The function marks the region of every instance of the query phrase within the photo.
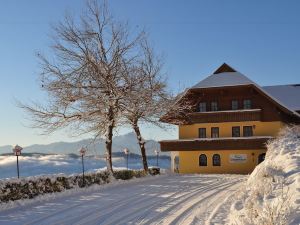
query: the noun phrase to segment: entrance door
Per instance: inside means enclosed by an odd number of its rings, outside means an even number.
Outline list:
[[[258,164],[259,164],[265,160],[265,157],[266,153],[263,153],[259,155],[258,158]]]
[[[174,171],[175,173],[179,173],[179,156],[175,156],[174,159]]]

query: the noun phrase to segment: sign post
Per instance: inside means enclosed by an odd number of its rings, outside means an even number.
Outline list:
[[[21,154],[21,152],[23,149],[21,146],[17,145],[13,148],[13,153],[14,153],[16,157],[17,155],[17,170],[18,180],[19,178],[19,165],[18,158]]]

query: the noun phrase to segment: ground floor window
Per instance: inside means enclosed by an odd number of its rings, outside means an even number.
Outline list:
[[[199,166],[207,166],[207,156],[205,154],[201,154],[199,157]]]
[[[219,154],[214,154],[213,157],[213,166],[221,166],[221,159]]]
[[[265,157],[266,153],[263,153],[259,155],[258,158],[258,164],[259,164],[265,160]]]

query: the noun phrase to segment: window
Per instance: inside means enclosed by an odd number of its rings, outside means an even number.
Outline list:
[[[201,154],[199,157],[199,166],[207,166],[207,156],[205,154]]]
[[[211,102],[211,111],[218,111],[218,103],[216,102]]]
[[[258,158],[258,164],[259,164],[265,160],[265,155],[267,154],[263,153],[259,155]]]
[[[213,158],[213,166],[221,166],[221,159],[219,154],[214,154],[212,160]]]
[[[248,137],[253,136],[253,133],[252,126],[244,126],[243,129],[243,135],[244,137]]]
[[[206,128],[199,128],[199,138],[206,138]]]
[[[234,126],[236,127],[232,127],[232,137],[240,137],[240,127],[238,126]]]
[[[206,112],[207,111],[206,108],[206,102],[200,102],[199,105],[199,111],[202,112]]]
[[[231,104],[232,102],[231,106],[232,104],[232,110],[237,110],[238,108],[238,101],[236,100],[232,100]]]
[[[247,99],[248,100],[244,100],[243,103],[244,109],[251,109],[252,108],[251,104],[251,100]]]
[[[219,128],[217,127],[212,127],[211,130],[211,137],[214,138],[218,138],[219,136]]]

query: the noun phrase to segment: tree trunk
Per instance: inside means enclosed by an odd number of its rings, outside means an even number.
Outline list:
[[[134,122],[132,126],[136,134],[138,142],[141,152],[142,157],[142,161],[145,172],[148,172],[148,167],[147,158],[146,154],[145,143],[142,138],[141,135],[139,127],[137,124],[137,122]]]
[[[106,129],[106,139],[105,143],[106,147],[106,159],[107,169],[111,176],[112,174],[113,176],[112,159],[112,144],[113,130],[114,126],[113,109],[111,108],[109,109],[108,120],[108,125]]]

